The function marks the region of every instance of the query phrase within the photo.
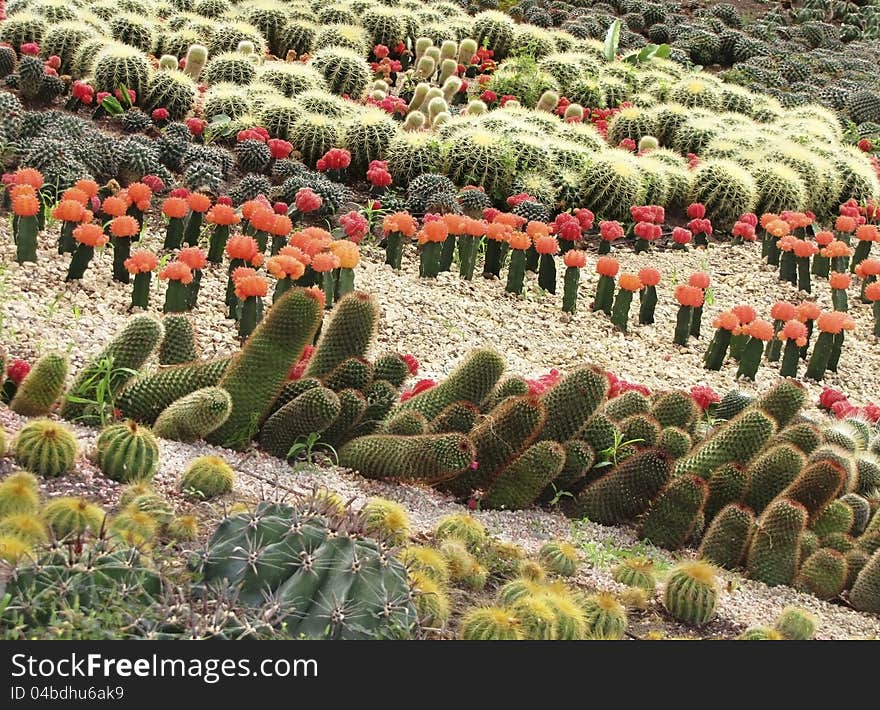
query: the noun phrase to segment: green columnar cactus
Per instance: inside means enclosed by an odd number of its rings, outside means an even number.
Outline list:
[[[528,383],[524,378],[514,375],[501,379],[495,388],[484,406],[484,410],[493,408],[509,397],[520,396],[525,395],[529,393],[529,387]]]
[[[755,406],[773,418],[779,428],[786,427],[800,411],[806,401],[806,388],[797,381],[789,378],[782,378],[756,401]]]
[[[232,401],[228,392],[220,387],[206,387],[190,393],[171,403],[157,418],[152,430],[156,436],[171,440],[185,442],[194,442],[205,437],[224,423],[231,413]]]
[[[330,425],[321,434],[322,441],[336,448],[352,437],[352,432],[360,422],[368,406],[366,398],[360,391],[352,389],[344,389],[337,394],[340,405],[340,410],[339,414]]]
[[[268,594],[278,600],[285,612],[285,622],[292,636],[309,638],[356,639],[409,636],[417,618],[404,566],[377,542],[360,537],[354,520],[348,515],[326,520],[308,510],[301,511],[285,504],[261,503],[254,513],[234,516],[221,522],[208,544],[200,566],[205,586],[209,589],[229,589],[245,605],[261,605]]]
[[[428,422],[423,415],[418,412],[412,411],[405,411],[388,418],[379,428],[379,432],[385,434],[405,435],[407,436],[427,433],[429,428]]]
[[[845,473],[842,467],[830,461],[816,461],[807,464],[794,481],[779,495],[802,504],[807,510],[811,518],[815,518],[838,494],[845,481]]]
[[[815,616],[800,608],[790,606],[783,609],[773,626],[785,640],[793,640],[804,641],[813,639],[817,630],[818,620]]]
[[[860,495],[853,493],[849,493],[841,497],[841,501],[849,507],[853,514],[853,522],[849,531],[852,535],[861,535],[865,530],[871,517],[871,509],[870,504],[866,498]]]
[[[667,426],[661,431],[657,441],[657,447],[666,452],[672,459],[677,459],[685,455],[691,450],[693,442],[689,434],[682,429],[672,426]]]
[[[539,438],[543,440],[550,440],[562,443],[573,437],[598,409],[607,395],[609,384],[608,379],[601,369],[587,366],[575,369],[547,391],[542,398],[546,408],[547,417]]]
[[[249,338],[241,352],[229,366],[218,384],[229,392],[233,401],[232,412],[226,422],[208,436],[208,442],[233,448],[244,448],[259,430],[260,423],[283,388],[289,370],[299,359],[305,347],[313,338],[323,312],[322,298],[313,291],[302,289],[291,289],[275,302]]]
[[[147,424],[153,424],[166,409],[178,400],[198,390],[217,385],[230,363],[230,357],[169,367],[156,373],[137,378],[122,391],[116,403],[123,416]]]
[[[75,436],[62,424],[46,419],[38,419],[29,422],[19,432],[14,444],[14,456],[16,463],[27,470],[48,478],[58,477],[70,471],[78,454],[79,449]]]
[[[463,617],[460,628],[460,636],[462,640],[479,641],[486,640],[505,641],[522,640],[524,637],[521,623],[511,610],[505,607],[495,606],[474,608]]]
[[[44,520],[56,538],[78,537],[87,534],[98,535],[105,523],[106,513],[101,507],[83,498],[71,497],[54,498],[45,504],[41,514]]]
[[[124,327],[102,351],[81,370],[68,392],[67,399],[61,404],[60,415],[65,419],[93,423],[100,421],[100,416],[94,410],[97,405],[90,404],[98,401],[98,388],[104,386],[102,375],[108,368],[108,362],[112,368],[109,374],[109,389],[115,396],[132,377],[131,371],[136,371],[141,367],[160,341],[163,332],[161,324],[151,316],[141,314],[131,317]]]
[[[599,412],[593,416],[579,432],[577,437],[589,443],[597,454],[608,449],[614,445],[618,431],[613,421],[603,412]]]
[[[19,514],[31,514],[37,512],[39,505],[39,484],[33,474],[23,471],[17,471],[0,481],[0,519]]]
[[[586,517],[601,524],[615,524],[630,520],[647,510],[652,501],[668,482],[672,475],[670,460],[666,453],[654,449],[645,449],[632,455],[582,491],[575,501],[574,506],[577,515]]]
[[[613,569],[612,574],[614,581],[629,587],[633,587],[653,592],[657,582],[655,574],[653,561],[646,558],[633,557],[625,559]]]
[[[861,611],[876,613],[880,612],[880,548],[873,553],[868,561],[863,567],[857,576],[849,596],[849,600],[853,607]]]
[[[103,473],[113,480],[125,483],[140,480],[151,480],[158,468],[159,462],[159,445],[153,432],[130,419],[128,422],[108,426],[99,435],[96,442],[96,462]]]
[[[707,496],[708,490],[707,484],[701,478],[691,475],[684,475],[674,478],[655,500],[646,514],[640,529],[640,538],[648,540],[655,545],[669,549],[679,549],[689,540],[693,533]]]
[[[455,402],[443,409],[432,421],[429,428],[432,433],[455,432],[467,433],[473,428],[480,413],[477,407],[467,402]]]
[[[838,533],[849,534],[853,527],[855,520],[854,510],[841,499],[832,501],[822,509],[810,524],[810,528],[820,539],[832,533]]]
[[[380,434],[360,437],[350,441],[340,448],[338,454],[339,465],[356,470],[366,477],[383,480],[411,480],[427,483],[436,483],[456,476],[466,469],[474,459],[475,453],[474,446],[466,436],[458,434],[429,434],[413,436],[384,435]]]
[[[565,462],[561,471],[553,483],[557,490],[565,490],[583,479],[596,462],[596,455],[592,447],[583,440],[571,439],[564,444]],[[556,495],[552,491],[552,485],[545,490],[545,495]]]
[[[397,387],[401,386],[411,374],[409,366],[402,356],[396,353],[387,353],[377,357],[373,363],[373,375],[375,380],[384,380]]]
[[[374,378],[372,365],[365,359],[354,357],[342,362],[324,378],[324,386],[336,392],[346,389],[364,390]]]
[[[310,360],[305,373],[306,377],[324,378],[339,365],[350,358],[364,358],[376,334],[379,316],[379,308],[376,299],[363,292],[352,292],[344,297],[337,303],[329,320],[323,329],[316,349]]]
[[[755,515],[748,507],[735,503],[731,503],[718,512],[703,537],[699,550],[700,557],[725,569],[736,569],[745,557],[755,523]]]
[[[271,415],[262,426],[259,439],[261,448],[272,455],[286,459],[292,447],[299,437],[322,432],[333,423],[340,413],[341,409],[339,398],[332,390],[322,387],[317,387],[308,390]]]
[[[191,461],[182,475],[178,486],[180,490],[187,494],[200,499],[210,499],[231,492],[235,480],[234,471],[228,463],[218,456],[200,456]]]
[[[770,586],[791,583],[796,575],[801,555],[801,539],[808,517],[808,511],[799,503],[780,497],[771,503],[758,520],[747,554],[747,567],[749,576]]]
[[[25,378],[19,385],[12,400],[9,404],[10,409],[20,415],[28,417],[44,416],[49,413],[53,406],[63,394],[65,381],[68,373],[69,362],[66,356],[56,353],[48,353],[38,360]]]
[[[671,391],[658,395],[651,403],[651,413],[662,427],[673,426],[688,431],[698,417],[699,411],[695,401],[687,392],[677,391]]]
[[[806,455],[810,455],[814,450],[818,448],[822,441],[822,436],[819,430],[815,425],[805,422],[802,423],[792,424],[781,430],[771,442],[771,444],[782,443],[787,443],[792,445]]]
[[[794,446],[787,444],[780,444],[769,449],[755,459],[746,470],[748,487],[742,500],[759,515],[769,503],[796,479],[806,463],[806,459]]]
[[[636,414],[646,414],[650,412],[651,406],[649,399],[639,391],[635,390],[629,390],[606,402],[604,410],[605,415],[617,422]]]
[[[776,426],[772,418],[760,410],[747,410],[729,422],[720,426],[686,457],[679,460],[676,469],[679,473],[690,472],[705,478],[716,468],[724,463],[733,462],[746,464],[758,453],[775,432]]]
[[[661,428],[659,424],[652,416],[644,414],[635,414],[618,422],[618,427],[624,442],[632,442],[642,447],[656,446],[660,435]]]
[[[447,483],[444,488],[458,496],[466,495],[476,488],[486,490],[501,473],[532,444],[538,435],[546,417],[546,409],[542,401],[532,395],[507,399],[489,413],[474,427],[469,436],[475,448],[476,467]]]
[[[568,542],[557,540],[543,544],[539,552],[539,558],[544,568],[551,573],[567,577],[573,576],[577,572],[578,557],[576,548]]]
[[[702,626],[709,622],[715,615],[719,592],[716,580],[716,569],[707,563],[690,561],[681,563],[672,570],[666,584],[663,595],[663,606],[675,619],[684,623]]]
[[[806,591],[823,600],[829,600],[839,596],[845,587],[847,576],[847,563],[843,554],[836,550],[825,548],[821,548],[808,557],[802,564],[794,583],[796,588]]]
[[[451,403],[465,401],[479,407],[493,390],[504,369],[505,365],[502,357],[494,351],[478,349],[471,352],[443,382],[422,392],[399,405],[395,411],[414,410],[419,411],[430,421]]]
[[[545,441],[534,444],[501,472],[492,482],[486,496],[480,500],[483,505],[488,508],[521,509],[526,507],[535,501],[543,490],[560,474],[565,461],[565,449],[558,443],[551,441]]]
[[[186,315],[178,314],[166,314],[162,321],[164,333],[159,349],[159,363],[164,366],[191,363],[196,360],[197,355],[195,346],[194,331],[192,323]]]
[[[726,463],[713,470],[708,479],[709,487],[708,497],[704,510],[707,520],[711,521],[722,508],[730,503],[742,500],[749,483],[749,475],[744,467],[735,463]]]
[[[727,421],[731,420],[753,403],[754,398],[747,394],[736,390],[728,390],[714,409],[714,419]]]
[[[373,433],[380,425],[384,421],[397,400],[398,391],[392,384],[383,380],[376,380],[365,390],[364,395],[367,401],[367,407],[354,431],[355,435],[365,435]]]

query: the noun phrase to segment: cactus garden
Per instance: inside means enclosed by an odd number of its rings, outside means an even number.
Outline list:
[[[880,138],[880,5],[806,0],[788,3],[345,0],[330,4],[299,0],[0,0],[0,639],[802,640],[880,637],[880,280],[880,168],[874,146]]]

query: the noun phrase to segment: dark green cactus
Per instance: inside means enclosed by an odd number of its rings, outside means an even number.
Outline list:
[[[159,343],[163,333],[161,323],[151,316],[141,314],[132,317],[107,346],[80,371],[69,390],[60,410],[60,415],[65,419],[93,424],[100,422],[100,413],[95,411],[96,405],[90,403],[99,401],[97,393],[102,384],[100,375],[106,363],[112,363],[112,371],[109,377],[109,390],[115,397],[132,377],[132,371],[138,371]]]
[[[164,316],[162,322],[164,330],[164,334],[159,347],[159,361],[161,365],[175,365],[194,362],[197,356],[195,345],[194,331],[191,321],[186,315],[170,313]]]
[[[691,537],[708,493],[708,486],[701,478],[691,475],[683,475],[674,478],[654,501],[645,516],[641,526],[639,536],[657,546],[673,550],[682,547]]]
[[[379,428],[379,433],[410,436],[427,433],[429,426],[427,421],[421,413],[414,411],[404,411],[391,417],[382,424]]]
[[[711,473],[708,481],[709,491],[705,509],[706,518],[711,521],[722,508],[730,503],[742,500],[748,486],[749,480],[748,473],[741,465],[734,463],[727,463],[720,466]]]
[[[330,426],[340,414],[341,408],[339,398],[332,390],[322,387],[310,388],[270,416],[264,424],[260,432],[259,442],[262,449],[275,456],[286,459],[291,448],[300,437],[313,433],[320,433]]]
[[[803,505],[807,510],[811,518],[815,518],[838,494],[844,482],[845,474],[841,467],[830,461],[816,461],[809,464],[799,473],[797,477],[780,495]]]
[[[258,606],[268,597],[275,599],[284,611],[287,629],[294,638],[328,638],[332,639],[403,638],[410,636],[417,623],[417,615],[404,566],[379,543],[360,536],[353,520],[347,515],[341,519],[319,516],[308,509],[301,511],[285,504],[261,503],[253,514],[243,514],[227,518],[221,522],[208,544],[199,566],[207,590],[226,589],[234,591],[242,603]]]
[[[670,391],[657,396],[651,403],[651,413],[662,427],[674,426],[687,431],[691,428],[699,413],[695,400],[686,392],[678,391]]]
[[[124,417],[148,424],[154,424],[161,413],[176,401],[200,389],[216,386],[231,362],[231,358],[221,358],[214,360],[174,366],[136,379],[122,391],[117,401],[117,406]]]
[[[614,446],[616,437],[619,432],[613,421],[603,412],[599,412],[593,416],[577,434],[577,438],[584,440],[591,445],[597,454]]]
[[[713,415],[715,419],[728,421],[734,418],[752,404],[754,398],[748,394],[735,390],[729,390],[721,399],[714,409]]]
[[[481,411],[478,408],[468,402],[454,402],[442,410],[431,422],[429,428],[432,433],[455,432],[467,433],[473,428]]]
[[[405,360],[397,353],[387,353],[376,358],[373,364],[374,379],[379,380],[384,380],[397,387],[402,386],[406,379],[411,376],[409,366]]]
[[[784,429],[800,411],[806,400],[806,388],[796,380],[788,378],[783,378],[756,400],[755,407],[774,418],[778,427]]]
[[[847,578],[845,586],[847,589],[851,589],[855,582],[858,575],[870,559],[871,554],[866,551],[859,548],[854,548],[848,551],[844,555],[847,562]]]
[[[351,389],[364,390],[374,378],[373,368],[367,360],[360,358],[349,358],[340,363],[323,379],[324,386],[337,393],[345,389]]]
[[[565,449],[559,444],[553,441],[543,441],[533,445],[502,471],[492,482],[488,492],[481,500],[481,504],[487,508],[501,508],[511,510],[524,508],[534,502],[540,494],[560,473],[565,461]]]
[[[49,353],[39,358],[28,374],[16,389],[15,394],[9,405],[10,409],[20,415],[28,417],[46,416],[63,393],[69,365],[68,357],[57,353]]]
[[[719,592],[716,580],[716,570],[706,562],[682,562],[670,572],[663,594],[663,605],[673,618],[685,623],[701,626],[709,622],[715,615]]]
[[[732,502],[718,512],[704,535],[699,548],[699,556],[725,569],[734,569],[739,567],[745,557],[755,522],[755,515],[748,507]]]
[[[209,443],[235,448],[244,448],[257,432],[263,419],[280,393],[290,369],[299,359],[306,345],[312,341],[323,312],[323,304],[319,294],[306,289],[291,289],[275,302],[250,336],[241,352],[228,367],[218,385],[228,391],[232,398],[232,411],[226,422],[208,436]]]
[[[647,510],[652,501],[663,488],[672,476],[671,464],[668,455],[661,451],[653,449],[645,449],[632,455],[582,491],[574,502],[574,507],[576,514],[602,524],[616,524],[630,520]]]
[[[528,383],[524,378],[514,375],[503,378],[500,380],[488,399],[487,404],[489,409],[495,407],[505,399],[509,397],[525,395],[529,393],[529,387]]]
[[[159,444],[151,429],[130,420],[124,423],[110,425],[101,432],[96,441],[96,462],[103,473],[113,480],[124,483],[141,480],[151,480],[158,468],[159,462]]]
[[[321,441],[337,448],[351,437],[352,432],[361,420],[367,408],[367,400],[361,392],[353,389],[345,389],[338,393],[338,398],[340,406],[340,412],[330,425],[321,433]]]
[[[870,504],[866,498],[854,493],[849,493],[843,496],[839,499],[848,506],[853,513],[853,523],[850,532],[854,535],[861,535],[865,530],[871,517],[871,509]]]
[[[604,408],[604,412],[608,417],[617,422],[635,414],[645,414],[650,412],[651,407],[650,400],[643,394],[636,390],[628,390],[608,401]]]
[[[365,435],[373,433],[386,418],[397,400],[398,393],[396,388],[390,383],[383,380],[377,380],[370,385],[364,393],[367,402],[367,406],[358,425],[354,431],[356,435]]]
[[[340,448],[338,454],[339,465],[356,470],[365,477],[383,480],[411,480],[426,483],[436,483],[456,476],[469,467],[475,456],[475,450],[470,440],[464,435],[452,433],[411,436],[384,435],[380,434],[360,437],[350,441]]]
[[[46,419],[37,419],[29,422],[18,432],[13,449],[14,457],[17,464],[27,470],[48,478],[58,477],[70,471],[78,454],[79,449],[75,436],[62,424]]]
[[[323,379],[342,363],[350,358],[364,358],[376,335],[380,313],[377,301],[371,296],[363,292],[352,292],[343,297],[335,306],[329,319],[323,328],[319,341],[306,369],[305,376]]]
[[[169,405],[157,418],[153,427],[153,433],[162,438],[184,442],[193,442],[204,438],[227,420],[232,410],[232,401],[228,392],[220,387],[205,387],[182,397]]]
[[[760,514],[769,503],[796,479],[806,463],[804,456],[793,445],[781,444],[767,450],[753,461],[745,472],[748,480],[748,487],[743,499],[745,503],[755,511]]]
[[[810,529],[817,534],[820,539],[832,533],[840,533],[849,534],[853,527],[855,520],[853,509],[842,500],[833,500],[824,507],[813,520],[810,525]]]
[[[795,580],[794,584],[796,588],[810,593],[823,600],[829,600],[839,596],[845,587],[847,576],[847,563],[843,554],[836,550],[828,548],[821,548],[805,559]]]
[[[640,447],[649,447],[656,446],[660,435],[661,428],[659,422],[648,414],[634,414],[618,422],[618,427],[624,442],[632,442]]]
[[[794,580],[799,566],[801,554],[801,537],[808,519],[808,511],[800,503],[783,498],[777,498],[766,509],[758,520],[747,554],[747,567],[749,576],[770,586],[789,584]]]
[[[269,415],[273,414],[286,404],[294,399],[309,389],[322,386],[322,382],[316,378],[306,378],[305,377],[286,382],[279,395],[271,407]]]
[[[706,479],[712,471],[722,464],[732,462],[746,464],[759,452],[774,433],[776,428],[774,421],[770,416],[757,409],[749,409],[728,422],[720,425],[687,456],[679,460],[676,466],[676,471],[682,473],[693,473]]]
[[[792,424],[781,430],[772,441],[772,443],[787,443],[794,446],[807,456],[820,446],[822,440],[820,431],[815,425],[805,422]]]
[[[563,490],[580,481],[585,477],[596,461],[595,452],[589,444],[579,439],[572,439],[564,443],[565,461],[562,470],[554,482],[557,490]]]
[[[568,374],[546,392],[542,398],[546,408],[547,417],[539,438],[543,440],[551,440],[562,443],[573,437],[593,415],[605,399],[609,385],[608,378],[601,369],[592,367],[581,367]]]

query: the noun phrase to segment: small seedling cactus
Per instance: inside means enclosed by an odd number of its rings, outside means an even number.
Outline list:
[[[719,592],[716,580],[716,569],[705,562],[684,562],[675,567],[670,573],[663,593],[663,604],[666,609],[676,620],[701,627],[709,622],[715,615]]]
[[[573,576],[577,572],[578,558],[576,547],[564,541],[558,540],[544,544],[539,552],[539,558],[544,568],[551,573],[567,577]]]
[[[181,477],[179,487],[181,491],[196,498],[209,499],[231,492],[234,481],[234,471],[222,458],[215,456],[202,456],[192,461]]]
[[[396,502],[380,498],[373,498],[365,505],[362,511],[365,518],[365,527],[367,532],[390,544],[397,545],[405,543],[410,535],[410,524],[406,510]]]

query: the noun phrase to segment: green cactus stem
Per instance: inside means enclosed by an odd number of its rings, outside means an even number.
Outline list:
[[[145,272],[139,272],[135,275],[132,293],[132,305],[144,309],[148,309],[149,299],[149,295],[152,276],[152,272],[147,271]]]
[[[389,265],[396,270],[400,270],[401,266],[405,235],[402,232],[389,232],[386,237],[386,244],[385,248],[386,254],[385,263]]]
[[[780,374],[784,377],[796,377],[800,358],[800,348],[795,341],[790,339],[785,341],[782,360],[780,370]]]
[[[538,270],[538,283],[541,288],[551,294],[556,294],[556,263],[553,254],[540,254]]]
[[[704,358],[705,369],[718,371],[720,370],[726,356],[732,335],[731,331],[719,326],[715,333]]]
[[[73,236],[73,231],[78,224],[77,222],[71,221],[63,221],[58,243],[58,254],[72,253],[76,246],[76,242]]]
[[[825,372],[828,366],[834,346],[834,334],[826,332],[822,332],[817,338],[807,365],[806,376],[816,381],[821,381],[824,377]]]
[[[640,291],[639,325],[654,324],[654,315],[656,306],[658,299],[657,297],[656,286],[644,286]]]
[[[699,305],[701,306],[693,307],[690,322],[690,334],[692,337],[699,338],[701,333],[701,326],[703,311],[703,304]]]
[[[633,292],[627,289],[620,288],[614,301],[611,316],[611,322],[621,331],[625,333],[627,330],[629,315],[629,311],[633,296]]]
[[[125,265],[125,261],[130,257],[132,237],[114,237],[112,241],[113,247],[113,280],[126,284],[130,282],[130,275]]]
[[[682,346],[686,345],[690,334],[694,309],[692,306],[688,306],[680,305],[677,314],[673,342],[678,345]]]
[[[210,236],[207,258],[209,262],[217,264],[222,263],[224,251],[229,237],[229,225],[215,224]]]
[[[604,312],[607,316],[612,316],[612,306],[614,295],[615,282],[613,277],[604,275],[600,275],[592,310],[595,312],[599,311]]]
[[[768,265],[773,266],[779,266],[781,251],[777,244],[777,238],[769,233],[765,233],[764,241],[762,244],[762,256],[766,257]]]
[[[16,260],[19,264],[26,262],[36,262],[37,234],[39,230],[39,222],[37,216],[22,216],[17,218],[15,226]]]
[[[67,282],[82,279],[84,274],[90,263],[94,255],[94,247],[83,243],[79,243],[73,252],[65,281]]]
[[[513,249],[511,253],[505,290],[511,293],[521,294],[523,290],[524,280],[526,268],[526,251],[521,249]]]
[[[243,341],[249,337],[262,318],[263,314],[263,301],[261,297],[257,296],[248,296],[241,302],[240,313],[238,324],[238,338]]]
[[[850,272],[855,273],[857,265],[869,257],[872,244],[872,240],[868,239],[866,240],[859,240],[859,241],[854,250],[850,265]]]
[[[764,351],[764,343],[761,339],[754,337],[749,337],[746,343],[742,349],[739,365],[736,376],[745,378],[750,380],[754,380]]]
[[[777,362],[780,358],[782,347],[782,342],[778,336],[785,324],[785,321],[776,318],[773,322],[773,336],[766,346],[765,352],[768,362]]]
[[[808,293],[811,292],[810,265],[810,257],[807,256],[803,257],[796,257],[797,277],[797,286],[799,290],[804,291]]]
[[[806,342],[800,349],[800,357],[803,361],[807,359],[808,351],[812,337],[814,325],[814,319],[806,319],[804,323],[807,330],[806,338]]]
[[[454,235],[449,235],[446,240],[442,243],[438,260],[438,272],[447,272],[451,270],[451,268],[455,252],[456,240]]]
[[[525,270],[534,273],[538,272],[539,262],[539,254],[532,243],[525,251]]]
[[[440,270],[440,261],[441,251],[443,244],[440,242],[429,241],[421,245],[419,275],[423,278],[436,278]]]
[[[174,279],[169,279],[166,291],[165,300],[163,308],[163,313],[179,313],[189,311],[189,304],[192,297],[191,291],[189,287],[193,283],[185,284],[181,280]]]
[[[830,258],[823,256],[820,254],[816,254],[813,258],[811,270],[812,274],[821,277],[827,278],[830,272]]]
[[[837,311],[848,312],[848,298],[846,289],[836,288],[831,288],[831,297],[833,310]]]
[[[491,277],[500,278],[500,273],[509,249],[509,245],[505,242],[487,238],[486,247],[486,251],[484,259],[484,269],[483,273],[484,277]]]
[[[203,218],[203,213],[198,211],[192,210],[187,218],[183,236],[184,240],[188,246],[198,246],[199,238],[201,234]]]
[[[353,292],[355,288],[355,274],[353,268],[338,268],[335,273],[335,280],[336,284],[335,293],[335,298],[337,301],[347,294]]]
[[[185,218],[168,218],[165,237],[163,244],[163,249],[170,250],[180,248],[184,238]]]
[[[193,279],[187,287],[186,302],[187,310],[192,310],[196,306],[203,273],[202,269],[193,269],[192,272]]]
[[[826,369],[832,372],[837,372],[839,362],[845,337],[845,332],[843,331],[834,335],[831,352]]]
[[[332,269],[320,274],[320,285],[321,289],[324,294],[324,299],[325,303],[324,308],[328,310],[332,309],[333,305],[336,300],[336,285]]]
[[[476,255],[475,242],[474,236],[463,234],[457,236],[457,241],[459,260],[459,275],[466,280],[472,280],[474,275]]]
[[[580,278],[580,269],[576,267],[567,267],[564,273],[563,301],[562,306],[563,311],[572,314],[576,313],[577,295]]]

